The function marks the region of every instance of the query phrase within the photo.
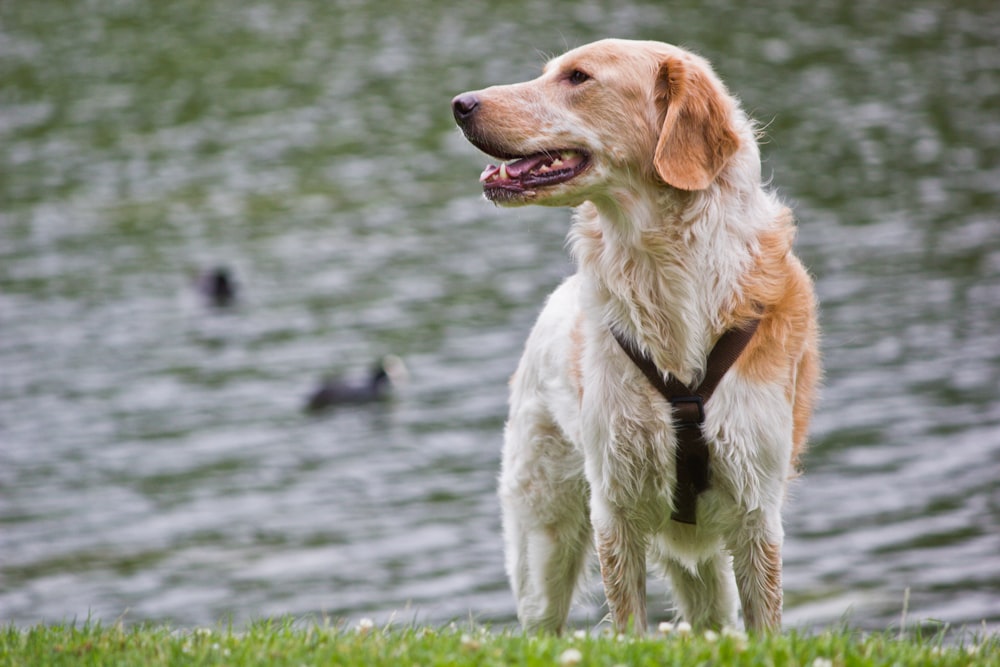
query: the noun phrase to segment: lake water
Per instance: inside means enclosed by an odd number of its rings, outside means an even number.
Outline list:
[[[151,620],[190,626],[284,614],[442,623],[455,618],[510,623],[515,609],[503,573],[495,484],[507,381],[544,296],[572,269],[563,246],[569,212],[545,209],[497,210],[482,200],[476,179],[485,162],[453,126],[448,101],[458,91],[534,77],[547,55],[605,36],[658,39],[685,45],[706,55],[767,131],[764,168],[800,218],[798,251],[815,275],[821,300],[827,376],[803,476],[786,507],[786,624],[806,626],[840,621],[875,629],[899,623],[905,604],[909,622],[1000,626],[1000,4],[983,2],[805,3],[782,0],[749,9],[728,1],[639,2],[510,0],[499,5],[424,1],[36,1],[0,4],[0,622]],[[404,359],[411,377],[392,404],[307,416],[300,408],[325,372],[362,376],[375,359],[391,351]],[[234,308],[213,309],[192,289],[192,274],[219,264],[231,268],[241,290]],[[596,575],[572,615],[581,628],[604,616]],[[651,621],[668,617],[665,585],[652,583]]]

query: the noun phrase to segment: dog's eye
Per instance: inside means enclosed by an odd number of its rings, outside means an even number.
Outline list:
[[[578,69],[574,69],[568,74],[567,79],[568,82],[575,86],[583,83],[587,81],[591,78],[588,74]]]

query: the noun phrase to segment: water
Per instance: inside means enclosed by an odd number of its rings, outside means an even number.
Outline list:
[[[1000,182],[1000,9],[989,3],[775,3],[745,10],[725,2],[635,3],[510,0],[495,10],[428,0],[408,2],[75,2],[40,0],[0,5],[0,621],[26,624],[87,618],[166,621],[186,626],[283,614],[441,622],[469,616],[502,624],[513,620],[513,602],[504,579],[494,485],[509,375],[544,296],[571,270],[563,246],[569,213],[543,209],[496,210],[480,199],[476,178],[484,162],[454,129],[447,103],[457,91],[532,77],[547,55],[604,36],[660,39],[690,46],[707,56],[768,132],[764,169],[800,216],[799,252],[815,275],[822,303],[827,377],[804,476],[787,505],[785,571],[787,624],[850,623],[875,629],[899,622],[909,589],[908,618],[962,625],[1000,623]],[[358,376],[387,351],[404,357],[412,379],[392,404],[306,417],[301,404],[323,373],[339,370]],[[231,310],[212,309],[191,289],[192,274],[221,263],[233,269],[241,299]],[[596,577],[573,613],[579,625],[594,624],[604,615]],[[659,582],[651,590],[652,618],[665,618],[669,599]]]

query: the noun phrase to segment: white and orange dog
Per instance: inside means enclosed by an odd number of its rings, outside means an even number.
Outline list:
[[[777,629],[781,621],[781,505],[804,444],[820,371],[815,300],[811,280],[791,250],[795,229],[791,212],[763,186],[756,128],[704,59],[678,47],[656,42],[605,40],[575,49],[548,62],[538,79],[461,94],[452,101],[454,117],[471,143],[503,164],[487,167],[480,178],[487,198],[504,206],[531,204],[576,207],[569,244],[579,270],[551,295],[533,330],[513,379],[500,482],[507,569],[517,600],[519,618],[526,629],[561,631],[591,543],[596,546],[605,592],[616,629],[644,631],[646,560],[668,573],[681,615],[696,627],[722,627],[737,622],[737,591],[748,630]],[[679,476],[677,410],[656,390],[616,337],[623,337],[662,372],[693,388],[704,378],[709,354],[723,333],[757,320],[757,329],[704,406],[701,438],[707,445],[707,487],[697,495],[696,513],[688,524],[671,520]]]

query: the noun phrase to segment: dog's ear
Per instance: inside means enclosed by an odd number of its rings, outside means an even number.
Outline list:
[[[654,167],[659,176],[668,184],[683,190],[702,190],[709,186],[739,147],[740,141],[730,122],[729,116],[730,104],[716,84],[696,65],[676,57],[667,57],[660,65],[655,86],[655,101],[662,124],[654,156]]]

